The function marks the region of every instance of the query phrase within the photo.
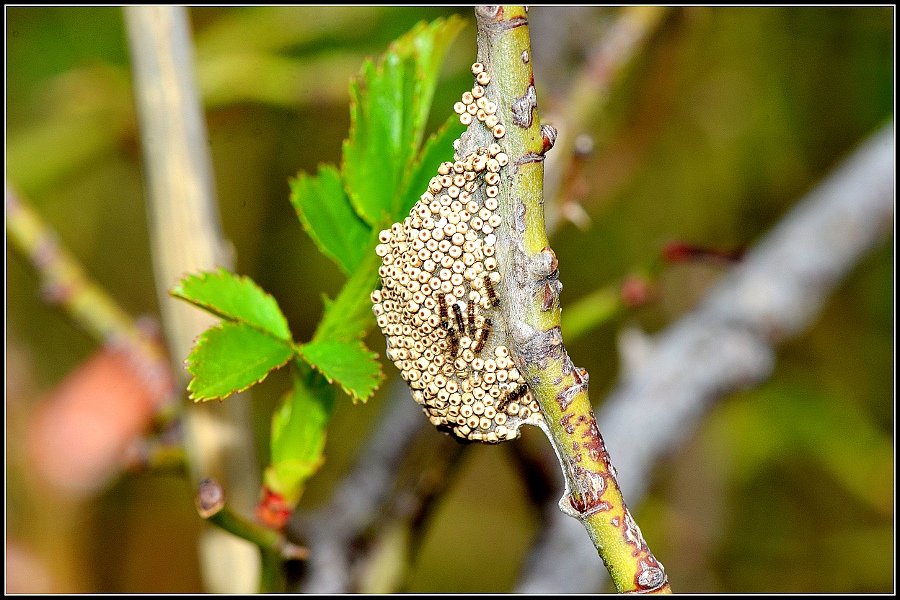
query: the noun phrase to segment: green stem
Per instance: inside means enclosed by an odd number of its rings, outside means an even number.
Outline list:
[[[283,562],[283,558],[280,553],[274,551],[261,548],[261,565],[262,569],[260,579],[259,592],[264,594],[269,593],[283,593],[285,590],[285,580],[282,568]]]
[[[500,228],[497,245],[498,269],[508,275],[501,280],[501,306],[517,363],[542,409],[545,430],[557,454],[567,483],[560,508],[584,524],[619,592],[652,592],[669,591],[666,575],[644,541],[623,500],[616,478],[595,420],[587,392],[587,372],[574,366],[566,353],[560,331],[559,284],[556,258],[549,246],[543,216],[543,154],[554,144],[556,131],[540,126],[531,62],[530,38],[525,7],[490,6],[476,8],[478,31],[478,58],[492,78],[487,90],[507,131],[501,143],[510,159],[499,199],[505,227]],[[470,128],[461,144],[481,142],[479,128]]]
[[[174,386],[166,352],[162,345],[142,331],[131,317],[115,301],[111,296],[87,275],[81,265],[60,241],[56,234],[34,209],[15,193],[7,182],[5,194],[6,230],[12,245],[31,261],[41,280],[41,287],[48,302],[60,307],[73,321],[101,343],[122,350],[135,366],[135,373],[141,376],[159,406],[172,399]]]
[[[269,593],[283,591],[284,582],[282,568],[283,562],[287,559],[305,559],[307,555],[306,549],[294,545],[287,541],[281,532],[264,527],[240,516],[227,506],[224,491],[219,483],[208,477],[200,482],[196,499],[196,504],[199,515],[226,532],[250,542],[259,548],[262,566],[259,588],[260,593]]]

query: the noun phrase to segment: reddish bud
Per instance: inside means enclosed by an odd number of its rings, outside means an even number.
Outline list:
[[[681,241],[667,243],[663,250],[663,257],[667,262],[674,263],[684,262],[690,260],[699,260],[722,263],[732,263],[739,262],[743,257],[743,250],[727,250],[691,245]]]
[[[539,154],[544,154],[554,146],[558,136],[558,130],[551,125],[543,124],[540,129],[542,140],[542,149]]]
[[[287,503],[282,495],[270,490],[267,486],[263,486],[263,496],[257,505],[256,510],[256,517],[258,522],[265,526],[273,529],[282,530],[287,524],[293,512],[293,507]]]
[[[674,241],[666,244],[663,250],[663,257],[665,261],[672,263],[684,262],[689,259],[692,255],[693,248],[684,242],[678,241]]]

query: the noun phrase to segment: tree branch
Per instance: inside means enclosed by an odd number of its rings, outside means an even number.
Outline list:
[[[586,371],[575,367],[569,358],[560,333],[559,283],[556,257],[549,246],[543,217],[543,154],[554,145],[557,131],[540,125],[531,64],[531,52],[526,13],[523,7],[492,6],[475,8],[478,28],[478,59],[491,78],[485,95],[498,106],[497,114],[507,130],[500,144],[511,160],[505,176],[508,186],[500,186],[499,209],[507,226],[497,230],[497,269],[506,275],[500,280],[500,304],[515,361],[541,407],[542,425],[557,454],[567,483],[559,508],[582,523],[611,574],[619,592],[642,592],[669,591],[665,573],[650,551],[623,500],[589,402]],[[472,126],[462,139],[459,154],[473,150],[472,144],[484,146],[485,128]]]
[[[111,296],[86,274],[82,266],[60,241],[56,234],[30,205],[18,196],[10,184],[6,181],[5,196],[6,230],[14,247],[30,259],[41,280],[41,288],[46,301],[58,306],[78,325],[109,348],[120,350],[141,377],[159,410],[174,399],[173,381],[165,349],[136,323],[115,301]]]
[[[775,344],[801,332],[813,322],[829,294],[866,254],[882,242],[893,221],[895,140],[893,119],[859,147],[803,199],[746,255],[745,260],[712,290],[703,304],[658,335],[653,352],[641,367],[624,375],[597,415],[605,427],[607,445],[621,470],[620,485],[632,502],[637,502],[647,493],[652,465],[690,435],[713,404],[734,390],[758,384],[770,376],[775,360]],[[526,563],[517,591],[521,593],[565,593],[596,592],[606,579],[588,567],[594,557],[580,530],[548,506],[549,521]]]
[[[564,98],[552,98],[550,110],[545,119],[560,132],[559,142],[547,156],[544,189],[547,228],[550,233],[559,226],[562,219],[568,219],[578,224],[587,217],[572,197],[571,186],[577,175],[580,137],[589,129],[589,125],[606,107],[613,87],[666,16],[668,8],[657,6],[627,6],[621,8],[616,19],[610,27],[587,52],[587,59]]]
[[[184,386],[188,378],[181,362],[190,352],[194,339],[217,321],[210,315],[168,296],[167,292],[185,273],[230,266],[231,259],[219,224],[204,117],[193,76],[194,59],[187,13],[183,7],[133,6],[125,9],[146,175],[147,201],[157,292],[166,336],[175,372],[181,375]],[[219,405],[189,406],[185,412],[185,444],[191,480],[197,486],[205,477],[214,477],[224,485],[236,509],[250,514],[259,493],[259,474],[252,437],[247,398],[232,397]],[[257,589],[261,562],[254,546],[219,529],[207,528],[201,539],[201,558],[205,582],[210,591],[225,593],[251,593]]]

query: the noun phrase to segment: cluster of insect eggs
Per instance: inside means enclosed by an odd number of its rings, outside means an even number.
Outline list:
[[[397,367],[433,424],[469,440],[497,442],[516,437],[521,423],[538,423],[541,414],[504,344],[496,308],[499,304],[496,287],[501,280],[495,256],[496,230],[501,224],[496,196],[500,169],[509,162],[497,143],[468,153],[462,161],[442,163],[407,219],[381,232],[376,252],[383,260],[379,269],[383,289],[372,292],[373,312],[388,342],[387,356]]]
[[[499,122],[499,118],[496,114],[497,106],[485,97],[485,87],[490,81],[490,75],[484,70],[484,66],[477,62],[472,65],[472,72],[475,76],[476,83],[471,90],[463,93],[461,100],[454,105],[454,111],[458,114],[462,124],[468,126],[474,118],[483,123],[487,128],[491,130],[495,138],[499,139],[505,136],[505,126]]]

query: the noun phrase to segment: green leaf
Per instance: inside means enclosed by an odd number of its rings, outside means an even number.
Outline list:
[[[333,260],[347,274],[352,273],[361,261],[364,254],[372,251],[368,244],[372,229],[356,214],[344,189],[339,173],[335,167],[329,165],[320,167],[317,178],[304,173],[299,174],[297,179],[291,181],[291,201],[306,231],[318,246],[321,252]]]
[[[359,76],[351,83],[351,131],[343,146],[342,173],[352,203],[360,217],[372,226],[386,218],[392,221],[401,215],[401,191],[406,188],[404,181],[419,150],[432,100],[441,62],[448,46],[462,27],[463,21],[457,17],[420,25],[393,43],[378,62],[366,61]]]
[[[401,183],[403,170],[414,151],[409,119],[412,109],[411,89],[404,88],[404,78],[408,81],[414,77],[415,69],[413,62],[389,53],[376,67],[370,60],[364,63],[360,77],[351,83],[351,128],[349,137],[343,144],[342,169],[351,199],[356,210],[367,223],[373,224],[393,214],[394,198]]]
[[[346,393],[356,400],[366,401],[377,388],[383,376],[380,363],[377,359],[377,355],[373,353],[361,342],[326,341],[306,343],[299,349],[303,358],[324,375],[329,382],[337,381]]]
[[[376,237],[372,238],[368,247],[372,249],[364,256],[362,261],[343,287],[334,301],[327,301],[325,311],[312,339],[313,342],[332,341],[355,341],[360,339],[369,327],[375,323],[370,295],[379,283],[378,269],[381,264],[381,258],[376,255],[374,251]],[[378,236],[374,231],[372,236]]]
[[[295,351],[291,344],[245,323],[223,323],[207,330],[201,335],[186,362],[188,371],[194,376],[188,387],[190,398],[196,401],[223,399],[235,392],[240,392],[263,380],[271,370],[281,367],[294,355]]]
[[[411,166],[404,190],[401,195],[400,214],[394,215],[397,220],[405,217],[426,190],[432,177],[436,176],[438,168],[443,161],[452,160],[453,152],[453,141],[457,139],[465,132],[466,128],[459,120],[458,116],[454,112],[440,128],[427,139],[417,160]]]
[[[445,20],[437,20],[429,24],[422,22],[415,26],[411,31],[394,42],[392,49],[400,55],[413,55],[417,57],[417,66],[421,77],[416,80],[416,103],[413,118],[413,126],[417,136],[414,142],[417,147],[421,143],[439,76],[446,52],[459,33],[465,27],[466,21],[460,17],[454,15]],[[458,117],[453,117],[458,121]]]
[[[217,273],[204,273],[186,276],[169,292],[172,296],[186,300],[207,311],[226,320],[250,325],[288,342],[292,340],[287,321],[274,298],[267,294],[248,277],[239,276],[220,268]]]
[[[271,490],[282,495],[289,504],[295,505],[302,493],[306,480],[316,472],[324,460],[323,454],[327,426],[333,410],[334,388],[326,383],[321,375],[312,372],[309,366],[299,361],[295,361],[296,367],[293,374],[293,388],[284,395],[281,405],[273,415],[271,437],[271,462],[264,472],[265,485]]]

